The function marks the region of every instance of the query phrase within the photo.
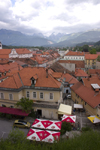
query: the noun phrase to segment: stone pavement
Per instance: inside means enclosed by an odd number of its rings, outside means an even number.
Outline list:
[[[95,130],[96,130],[96,129],[100,131],[100,124],[96,125],[95,125],[92,123],[91,122],[87,117],[89,116],[87,116],[85,110],[84,112],[80,111],[76,110],[78,111],[73,112],[73,115],[76,115],[76,121],[75,126],[77,130],[78,126],[78,123],[81,130],[82,127],[88,126]],[[65,99],[64,102],[64,104],[72,106],[72,109],[74,109],[73,105],[74,107],[74,103],[72,99]]]

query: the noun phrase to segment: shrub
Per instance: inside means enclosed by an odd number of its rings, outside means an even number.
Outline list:
[[[62,122],[61,131],[61,135],[65,134],[66,131],[71,131],[71,124],[68,122]]]
[[[29,117],[37,118],[36,117],[36,113],[32,108],[30,115],[29,113]]]
[[[92,131],[92,129],[88,126],[84,127],[82,127],[82,131],[84,132],[85,131]]]
[[[12,115],[10,114],[6,114],[6,118],[8,119],[12,119]]]

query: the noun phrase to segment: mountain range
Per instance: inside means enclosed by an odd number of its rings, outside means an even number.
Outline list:
[[[21,46],[41,46],[56,47],[60,47],[75,46],[81,43],[94,42],[100,41],[100,29],[94,29],[89,31],[83,32],[73,33],[69,34],[57,33],[59,34],[52,33],[49,37],[45,36],[41,33],[37,33],[36,35],[36,33],[32,35],[27,35],[22,33],[18,31],[7,30],[5,29],[1,29],[0,32],[0,42],[4,45]]]

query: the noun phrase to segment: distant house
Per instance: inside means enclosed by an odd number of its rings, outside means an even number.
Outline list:
[[[73,70],[75,72],[76,67],[77,69],[82,68],[80,69],[85,70],[85,62],[84,61],[72,60],[59,60],[60,65],[61,65],[65,68],[72,72]]]
[[[85,67],[88,69],[95,69],[96,65],[96,61],[98,56],[98,54],[85,54]]]
[[[33,55],[28,49],[24,48],[19,48],[21,49],[4,49],[0,50],[0,58],[4,59],[13,58],[29,58],[33,56]]]
[[[80,61],[85,60],[84,52],[78,52],[70,51],[64,56],[64,60],[75,60]]]
[[[74,77],[71,75],[67,73],[66,73],[61,76],[64,78],[65,78],[64,85],[64,93],[66,94],[71,93],[71,88],[70,90],[71,86],[72,86],[79,81]]]
[[[79,80],[83,78],[88,78],[88,75],[84,70],[80,69],[75,69],[75,73],[74,74],[75,78],[77,78]]]

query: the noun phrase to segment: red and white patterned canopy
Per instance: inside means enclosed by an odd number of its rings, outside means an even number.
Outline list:
[[[60,132],[51,131],[47,130],[42,130],[34,129],[30,129],[30,130],[27,135],[27,139],[35,141],[42,141],[52,143],[55,141],[58,141],[60,138]]]
[[[62,123],[64,121],[72,123],[75,123],[76,119],[76,116],[74,115],[63,115],[62,119]]]
[[[55,130],[61,130],[61,123],[63,122],[59,121],[46,120],[42,119],[36,119],[33,123],[31,127],[36,128],[44,129]]]

